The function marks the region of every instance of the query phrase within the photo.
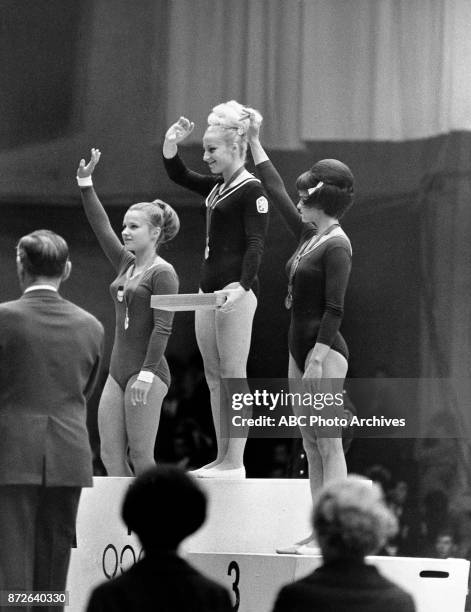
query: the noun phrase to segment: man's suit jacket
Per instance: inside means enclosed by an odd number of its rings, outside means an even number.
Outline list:
[[[325,564],[304,578],[282,588],[275,603],[274,612],[415,612],[415,607],[412,597],[402,589],[381,575],[374,566],[358,562],[338,561],[331,563]]]
[[[87,612],[173,612],[229,612],[233,610],[228,591],[222,586],[203,575],[176,554],[162,552],[151,555],[138,562],[122,575],[100,585],[94,589],[87,608]]]
[[[23,294],[19,300],[0,304],[0,485],[12,484],[58,486],[92,486],[92,456],[86,424],[86,401],[94,386],[99,370],[104,333],[101,323],[89,313],[63,298],[53,290],[39,289]]]

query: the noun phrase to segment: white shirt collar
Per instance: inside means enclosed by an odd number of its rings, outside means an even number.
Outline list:
[[[56,292],[58,291],[56,287],[52,285],[48,284],[39,284],[37,285],[32,285],[27,288],[24,290],[24,294],[34,291],[39,290],[51,290]]]

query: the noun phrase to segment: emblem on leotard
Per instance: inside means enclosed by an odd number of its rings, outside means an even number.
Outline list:
[[[266,198],[267,197],[261,196],[256,200],[257,210],[260,213],[267,213],[268,211],[268,202]]]

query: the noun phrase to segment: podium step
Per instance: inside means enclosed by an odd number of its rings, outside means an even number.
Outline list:
[[[261,479],[227,480],[198,479],[208,494],[209,504],[207,521],[199,531],[184,542],[183,549],[190,552],[274,553],[277,547],[290,545],[303,538],[311,532],[309,520],[312,505],[308,479]]]
[[[141,547],[136,536],[128,532],[120,516],[123,498],[134,478],[116,478],[98,477],[94,479],[93,488],[83,488],[78,510],[76,528],[76,548],[72,549],[66,589],[69,594],[68,612],[84,612],[92,588],[109,578],[119,575],[137,559],[141,551]]]
[[[183,543],[182,550],[187,553],[206,552],[273,553],[277,547],[291,544],[309,533],[309,517],[311,502],[308,481],[303,479],[247,479],[243,480],[199,479],[201,486],[207,491],[209,503],[207,520],[203,528]],[[94,488],[83,489],[77,516],[77,547],[72,550],[67,589],[69,593],[69,612],[82,612],[93,587],[106,579],[118,575],[140,557],[141,547],[136,537],[128,532],[120,516],[122,501],[133,478],[99,478],[94,478]]]
[[[323,562],[320,556],[306,557],[291,555],[239,554],[205,553],[191,553],[186,555],[186,559],[199,570],[227,587],[232,594],[232,599],[238,612],[270,612],[273,608],[276,596],[281,586],[305,576],[311,572]],[[417,612],[463,612],[466,598],[469,568],[469,562],[462,559],[449,559],[445,560],[395,557],[373,557],[368,557],[368,562],[376,565],[382,574],[408,591],[414,598]]]
[[[308,534],[311,505],[308,480],[290,479],[248,479],[239,481],[200,479],[209,497],[208,519],[203,528],[183,543],[182,554],[199,569],[227,586],[234,598],[239,597],[239,612],[262,612],[270,610],[280,586],[308,574],[321,562],[321,558],[273,554],[276,547],[290,544]],[[107,579],[120,575],[138,559],[142,551],[137,538],[127,530],[120,516],[122,502],[126,491],[133,479],[127,478],[94,478],[94,488],[83,489],[77,517],[77,546],[72,552],[67,587],[69,594],[68,612],[83,612],[93,587]],[[467,587],[469,562],[462,560],[449,560],[373,557],[372,560],[384,574],[413,594],[417,603],[417,612],[463,612]],[[442,573],[430,577],[420,576],[422,571]]]

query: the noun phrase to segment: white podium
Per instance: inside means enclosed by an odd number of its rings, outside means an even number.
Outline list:
[[[201,571],[223,584],[231,591],[234,603],[238,605],[238,612],[271,612],[278,590],[285,584],[303,577],[311,572],[322,563],[322,559],[318,556],[306,557],[291,555],[200,553],[189,553],[186,559]],[[462,559],[449,559],[445,560],[397,557],[380,557],[374,556],[367,558],[368,562],[376,565],[382,574],[408,591],[414,598],[417,612],[463,612],[466,598],[469,562]]]
[[[309,519],[311,504],[308,479],[253,479],[239,480],[199,479],[209,498],[208,518],[203,528],[183,543],[181,552],[195,567],[228,587],[239,612],[269,612],[279,589],[282,585],[306,575],[321,563],[321,558],[274,554],[275,548],[292,543],[309,532]],[[120,517],[122,500],[132,478],[94,478],[94,488],[83,490],[77,517],[77,547],[72,552],[67,588],[69,592],[69,612],[83,612],[92,588],[103,581],[120,574],[139,558],[141,547],[133,534],[129,534]],[[371,557],[368,561],[377,565],[381,572],[410,592],[416,601],[417,612],[463,612],[470,562],[459,559],[444,560],[407,558]]]
[[[198,479],[208,494],[208,514],[206,524],[182,544],[182,554],[219,552],[249,553],[254,552],[270,554],[280,545],[287,545],[304,536],[309,530],[310,495],[308,480],[274,479],[254,479],[238,480]],[[120,517],[121,505],[126,491],[133,478],[94,478],[94,488],[83,489],[77,517],[77,548],[72,550],[67,589],[69,593],[69,612],[83,612],[91,590],[94,586],[107,579],[118,575],[132,564],[141,555],[141,548],[136,537],[128,532]]]

